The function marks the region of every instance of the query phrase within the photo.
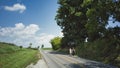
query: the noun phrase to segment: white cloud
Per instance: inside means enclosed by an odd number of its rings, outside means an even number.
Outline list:
[[[17,3],[12,6],[5,6],[4,9],[10,11],[19,11],[21,13],[25,11],[26,10],[26,6],[22,4]]]
[[[55,37],[54,35],[46,34],[42,35],[38,35],[40,36],[36,37],[36,41],[39,42],[40,45],[44,44],[45,46],[50,47],[51,47],[50,40]]]
[[[22,23],[18,23],[14,25],[16,26],[14,27],[3,27],[5,28],[0,27],[0,41],[4,42],[8,42],[17,44],[18,45],[22,45],[26,47],[30,46],[29,45],[29,43],[33,43],[33,46],[36,47],[36,46],[44,44],[46,48],[47,47],[51,47],[50,43],[49,42],[49,41],[56,36],[53,35],[44,33],[38,34],[39,33],[36,33],[40,31],[40,27],[39,26],[35,24],[31,24],[27,26],[26,26]]]
[[[22,29],[26,27],[22,24],[24,23],[17,23],[19,24],[15,24],[16,29]]]

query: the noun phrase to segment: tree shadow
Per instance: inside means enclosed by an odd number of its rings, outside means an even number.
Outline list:
[[[84,64],[85,68],[119,68],[111,65],[105,64],[98,62],[91,61],[87,62]]]
[[[51,51],[48,53],[53,54],[59,54],[63,55],[67,55],[69,54],[57,51]]]
[[[82,63],[74,64],[69,64],[69,68],[119,68],[111,65],[110,65],[97,62],[88,62],[86,63],[82,64],[84,63],[80,64]]]
[[[66,68],[119,68],[108,64],[106,64],[99,62],[89,60],[83,59],[79,59],[75,57],[73,58],[75,58],[79,60],[79,61],[83,61],[83,63],[80,62],[76,63],[72,63],[68,65],[64,65],[69,67]],[[50,54],[55,54],[68,55],[68,54],[62,52],[54,51],[49,51]]]
[[[83,68],[87,68],[83,66],[85,65],[82,64],[79,64],[71,63],[73,64],[69,64],[69,68]]]
[[[72,63],[68,65],[70,66],[67,68],[118,68],[118,67],[107,64],[101,63],[102,62],[90,61],[88,59],[88,61],[84,63],[79,63],[81,62],[74,64],[76,63]]]

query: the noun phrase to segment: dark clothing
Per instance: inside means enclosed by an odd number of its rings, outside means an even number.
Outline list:
[[[75,55],[75,51],[73,49],[72,53],[73,57]]]

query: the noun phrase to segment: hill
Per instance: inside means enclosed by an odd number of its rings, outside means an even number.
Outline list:
[[[13,44],[9,43],[0,42],[0,68],[24,68],[31,63],[33,63],[38,62],[36,61],[40,58],[40,54],[38,50],[37,49],[35,50],[36,49],[26,48],[20,48],[20,47]]]
[[[19,48],[21,47],[19,47],[14,44],[10,43],[0,42],[0,54],[10,53],[15,52],[21,49]]]

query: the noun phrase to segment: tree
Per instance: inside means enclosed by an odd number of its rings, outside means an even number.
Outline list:
[[[108,60],[104,62],[111,63],[113,63],[118,56],[119,56],[120,48],[120,38],[119,40],[120,34],[120,27],[118,26],[116,26],[112,28],[106,28],[106,25],[108,25],[109,21],[112,21],[113,23],[117,21],[120,22],[120,11],[119,9],[120,5],[120,1],[118,0],[59,0],[58,3],[60,5],[58,9],[57,14],[55,18],[55,19],[57,23],[61,28],[64,36],[61,43],[62,45],[62,47],[69,47],[68,43],[71,42],[77,43],[76,44],[77,48],[79,47],[78,51],[82,53],[83,51],[84,53],[82,54],[85,55],[92,56],[92,52],[94,54],[97,59],[106,60]],[[89,39],[86,41],[92,46],[90,46],[85,42],[86,38]],[[100,49],[104,49],[105,50],[98,54],[98,53],[102,50]],[[89,53],[85,53],[85,51],[91,52],[88,54]],[[100,41],[102,45],[99,45],[99,43]],[[102,56],[101,57],[97,58],[98,56]],[[109,43],[110,42],[112,43]],[[111,53],[108,53],[109,52]]]
[[[61,48],[61,38],[60,37],[56,37],[52,39],[51,39],[50,43],[51,43],[53,49],[56,50],[60,48]]]
[[[21,50],[23,47],[23,46],[19,46]]]
[[[30,43],[28,48],[31,48],[32,47],[32,43]]]
[[[42,44],[41,48],[44,48],[44,45]]]
[[[39,49],[40,47],[41,46],[36,47]]]

